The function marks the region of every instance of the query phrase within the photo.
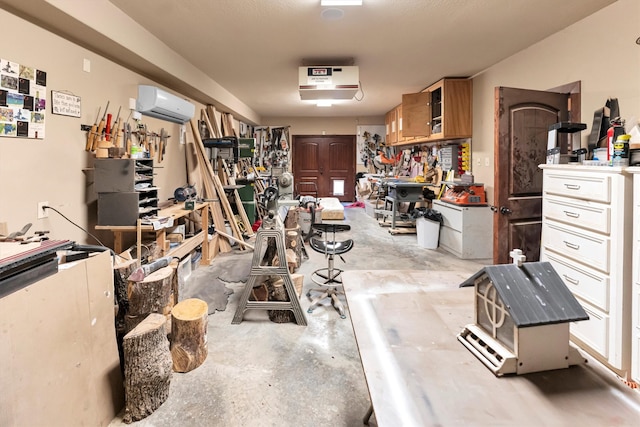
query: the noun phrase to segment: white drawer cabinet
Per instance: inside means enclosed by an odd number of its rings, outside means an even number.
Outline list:
[[[640,383],[640,167],[632,167],[627,170],[633,173],[633,218],[635,219],[633,229],[633,241],[632,264],[633,273],[632,282],[632,325],[631,329],[632,339],[632,378],[636,383]]]
[[[629,168],[611,167],[592,167],[577,165],[540,165],[544,172],[543,189],[543,209],[541,259],[551,263],[589,315],[589,320],[570,325],[572,340],[583,349],[621,376],[631,378],[632,351],[631,336],[632,242],[633,207],[632,198],[633,183]]]
[[[443,225],[440,231],[439,246],[462,259],[487,259],[493,257],[492,212],[488,206],[460,206],[438,200],[433,200],[432,205],[433,209],[441,213],[443,218]]]

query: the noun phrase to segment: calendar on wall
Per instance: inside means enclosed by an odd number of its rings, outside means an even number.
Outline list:
[[[47,103],[46,98],[46,72],[35,68],[7,60],[3,58],[0,62],[0,136],[7,137],[17,137],[37,139],[43,139],[45,135],[45,111]]]

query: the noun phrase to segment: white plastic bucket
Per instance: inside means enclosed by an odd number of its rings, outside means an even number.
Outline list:
[[[416,228],[418,244],[421,247],[429,249],[437,249],[438,245],[440,226],[439,222],[424,218],[416,218]]]

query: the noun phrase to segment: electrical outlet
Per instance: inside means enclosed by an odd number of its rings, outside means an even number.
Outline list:
[[[43,207],[45,206],[49,206],[48,202],[46,201],[42,201],[44,202],[38,202],[37,207],[37,219],[40,219],[47,218],[49,215],[48,209],[44,209]]]

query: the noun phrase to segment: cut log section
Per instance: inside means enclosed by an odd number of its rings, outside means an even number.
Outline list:
[[[172,319],[171,326],[171,354],[173,361],[173,370],[176,372],[188,372],[196,368],[202,364],[208,355],[207,340],[208,310],[208,306],[206,302],[199,299],[191,298],[178,303],[173,308],[171,312]]]
[[[125,318],[125,326],[127,331],[130,331],[137,323],[145,318],[148,314],[153,313],[168,314],[171,308],[174,270],[171,266],[167,266],[156,271],[147,276],[141,281],[128,281],[127,294],[129,305],[129,309]]]
[[[267,283],[267,287],[269,291],[269,300],[276,301],[289,301],[289,297],[285,288],[283,279],[274,275]],[[287,323],[295,321],[294,314],[288,310],[268,310],[268,316],[271,321],[275,323]]]
[[[145,318],[140,324],[126,335],[123,340],[125,405],[125,410],[123,421],[127,424],[144,418],[151,414],[161,405],[165,402],[169,394],[169,389],[172,372],[172,360],[165,328],[166,320],[164,316],[153,312]]]
[[[114,265],[114,284],[117,307],[116,316],[116,329],[118,333],[123,333],[128,329],[125,329],[124,317],[128,310],[129,304],[127,291],[128,287],[128,283],[127,279],[139,265],[139,261],[136,259],[122,261]]]

